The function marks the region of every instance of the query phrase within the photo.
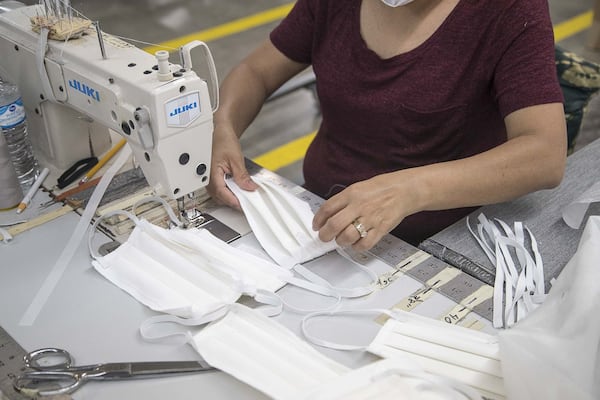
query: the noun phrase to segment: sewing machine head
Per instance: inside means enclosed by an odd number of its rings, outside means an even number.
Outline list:
[[[100,155],[110,147],[109,128],[126,138],[149,183],[158,193],[173,197],[179,197],[205,186],[209,178],[213,128],[212,115],[218,104],[217,78],[210,52],[204,43],[196,42],[181,49],[182,65],[169,64],[167,52],[158,52],[155,57],[126,42],[102,32],[89,21],[69,16],[71,22],[62,27],[40,18],[47,15],[47,11],[40,5],[18,8],[0,15],[0,77],[19,85],[26,110],[33,144],[41,164],[50,165],[58,169],[65,169],[77,160],[91,156],[90,152]],[[190,51],[198,45],[209,67],[212,93],[209,94],[209,85],[192,70],[190,64]],[[55,41],[52,37],[62,32],[67,33]]]

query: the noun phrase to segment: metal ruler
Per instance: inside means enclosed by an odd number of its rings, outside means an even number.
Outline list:
[[[13,388],[13,381],[15,377],[25,370],[25,366],[23,361],[23,357],[27,352],[0,326],[0,399],[29,399],[29,398],[17,392]]]
[[[417,304],[428,296],[429,291],[433,290],[456,302],[458,306],[442,318],[450,323],[454,323],[463,318],[468,312],[472,311],[492,322],[493,310],[493,301],[490,289],[488,276],[484,276],[484,272],[474,269],[456,268],[436,258],[393,236],[388,234],[375,246],[368,252],[394,269],[388,278],[394,280],[396,272],[407,275],[424,284],[424,288],[415,293],[406,300]],[[294,183],[274,173],[263,168],[247,159],[246,166],[251,175],[259,174],[272,180],[308,203],[313,211],[317,210],[324,201],[321,197],[300,187]]]

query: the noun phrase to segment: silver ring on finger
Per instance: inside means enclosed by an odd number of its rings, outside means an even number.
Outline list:
[[[361,238],[366,238],[368,234],[368,232],[364,225],[356,219],[351,223],[358,232]]]

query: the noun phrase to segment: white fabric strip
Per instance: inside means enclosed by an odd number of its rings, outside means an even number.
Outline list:
[[[1,227],[0,228],[0,234],[2,235],[2,239],[3,243],[8,244],[13,238],[13,236],[6,230]]]
[[[496,223],[503,229],[499,229],[481,213],[478,217],[477,233],[475,233],[467,218],[467,227],[486,255],[496,267],[493,302],[493,327],[509,327],[513,325],[539,306],[545,297],[545,289],[543,264],[536,240],[531,231],[520,222],[514,222],[514,231],[503,221],[496,219]],[[529,252],[525,246],[527,237],[529,239],[533,256]],[[516,260],[512,259],[514,253]]]
[[[101,179],[88,202],[86,207],[77,225],[66,246],[27,309],[19,323],[20,326],[31,326],[35,321],[39,313],[44,306],[56,286],[82,240],[85,236],[87,231],[90,227],[90,223],[103,196],[108,186],[116,174],[130,157],[131,153],[129,146],[125,146],[121,150],[113,165],[107,171]]]

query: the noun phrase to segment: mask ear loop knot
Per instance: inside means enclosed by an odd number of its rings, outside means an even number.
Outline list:
[[[88,248],[91,256],[95,259],[102,257],[93,246],[92,242],[98,226],[101,222],[113,216],[118,215],[122,215],[134,222],[137,226],[140,221],[135,215],[127,211],[123,210],[115,210],[104,215],[96,219],[88,235]]]
[[[132,213],[137,215],[136,208],[142,205],[147,203],[156,202],[162,204],[166,211],[172,223],[173,224],[178,227],[182,227],[184,222],[181,222],[175,213],[170,205],[162,198],[158,196],[148,196],[136,202],[132,207]]]

